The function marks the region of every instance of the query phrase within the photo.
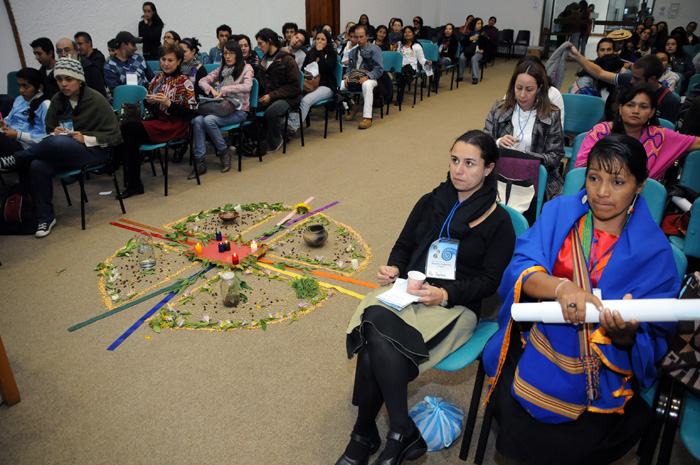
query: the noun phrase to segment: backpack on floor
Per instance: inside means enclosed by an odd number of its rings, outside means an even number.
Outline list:
[[[33,234],[37,231],[38,222],[35,213],[29,186],[21,183],[10,188],[5,199],[3,201],[0,210],[0,235],[24,235]]]

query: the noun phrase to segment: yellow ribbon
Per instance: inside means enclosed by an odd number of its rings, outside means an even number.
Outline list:
[[[337,291],[356,298],[360,300],[364,299],[365,296],[349,290],[337,285],[326,283],[319,280],[319,285],[325,288],[335,289]],[[290,271],[285,270],[281,270],[273,266],[258,262],[258,265],[267,269],[280,273],[290,277],[299,278],[304,276]]]

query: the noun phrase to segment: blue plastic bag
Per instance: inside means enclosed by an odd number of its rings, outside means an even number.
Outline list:
[[[419,429],[423,438],[427,443],[429,451],[435,451],[450,446],[461,434],[463,430],[464,412],[459,406],[448,402],[441,398],[426,396],[424,400],[415,405],[409,412],[409,414]]]

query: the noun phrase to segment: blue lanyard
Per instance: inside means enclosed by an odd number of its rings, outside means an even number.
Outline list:
[[[524,132],[525,127],[526,128],[532,113],[532,109],[528,114],[528,117],[524,126],[522,126],[520,117],[521,109],[519,105],[518,106],[518,122],[520,126],[520,133],[518,137],[515,137],[520,141],[522,141],[522,136]]]
[[[595,244],[599,241],[593,237],[591,241],[591,254],[589,262],[589,269],[593,272],[595,276],[596,282],[599,282],[599,279],[597,267],[598,262],[604,258],[613,251],[617,241],[610,246],[606,252],[602,254],[602,256],[598,259],[596,259],[595,254]],[[592,270],[591,269],[591,264],[592,266]]]
[[[442,240],[443,235],[442,234],[444,230],[446,225],[447,225],[447,239],[449,242],[450,238],[450,234],[449,230],[452,218],[453,218],[454,214],[461,204],[462,204],[468,200],[468,199],[461,202],[457,201],[454,206],[444,223],[442,227],[439,235],[439,239]]]

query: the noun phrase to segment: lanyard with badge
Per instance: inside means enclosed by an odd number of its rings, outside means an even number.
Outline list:
[[[456,262],[459,245],[459,241],[450,237],[450,223],[456,211],[466,200],[462,202],[457,201],[442,226],[438,239],[431,244],[428,253],[425,273],[427,277],[448,280],[454,280],[456,276]],[[447,228],[447,238],[443,238],[443,231]]]

